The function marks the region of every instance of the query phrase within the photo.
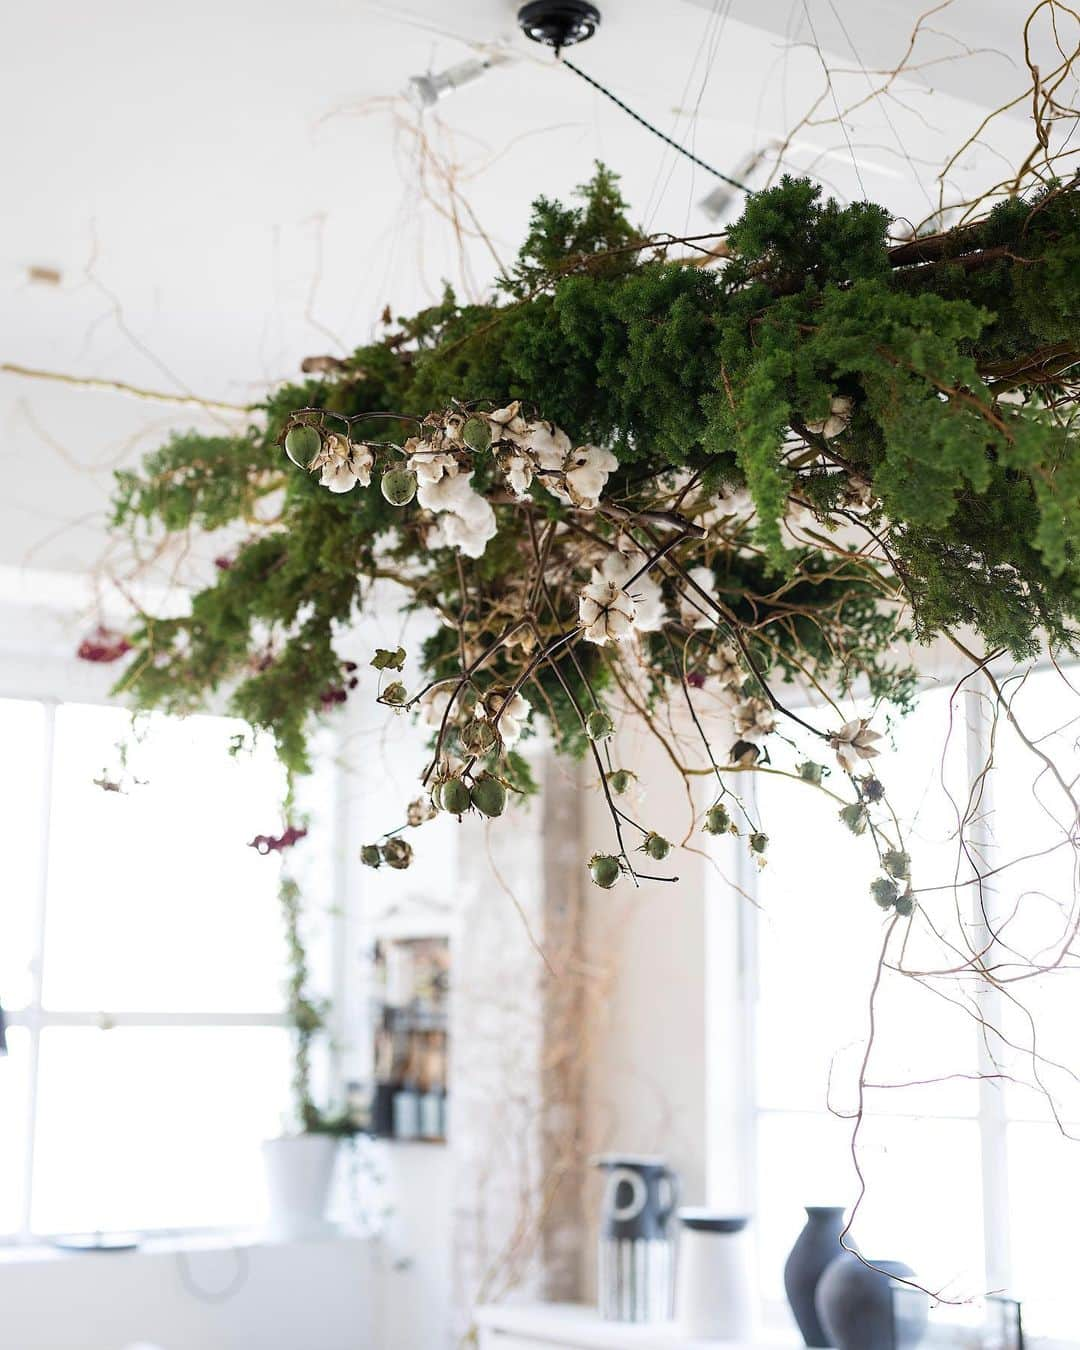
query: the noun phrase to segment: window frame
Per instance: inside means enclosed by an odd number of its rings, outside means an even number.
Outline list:
[[[22,1187],[19,1227],[13,1232],[0,1235],[0,1250],[41,1244],[61,1234],[32,1228],[32,1212],[42,1033],[53,1027],[102,1027],[106,1017],[108,1028],[291,1028],[288,1012],[274,1010],[151,1012],[127,1008],[120,1010],[50,1010],[43,1004],[50,851],[56,747],[56,713],[64,704],[126,709],[116,700],[89,689],[77,678],[61,692],[32,692],[23,684],[13,688],[0,681],[0,698],[40,705],[44,713],[41,753],[43,764],[39,810],[39,854],[31,933],[29,998],[23,1005],[3,1006],[6,1027],[24,1029],[28,1037],[24,1135],[20,1170]],[[345,915],[339,902],[344,880],[339,847],[335,846],[334,895],[327,935],[331,1009],[327,1079],[332,1097],[344,1100],[345,1080],[340,1019],[347,976],[344,935]],[[248,1226],[222,1225],[139,1227],[139,1236],[158,1237],[176,1234],[231,1234]],[[336,774],[332,785],[333,805],[330,829],[337,833],[342,823],[340,778]]]
[[[710,918],[712,933],[705,942],[711,969],[710,990],[718,983],[715,973],[726,968],[733,976],[727,995],[710,994],[708,1040],[717,1045],[726,1037],[717,1019],[736,1018],[738,1049],[736,1069],[721,1076],[723,1087],[709,1086],[713,1102],[719,1091],[736,1091],[736,1151],[741,1164],[737,1186],[743,1211],[752,1215],[759,1210],[757,1150],[762,1118],[798,1115],[799,1110],[762,1105],[758,1097],[756,1066],[758,1052],[757,1031],[761,995],[758,938],[760,923],[761,874],[741,848],[729,848],[725,855],[728,878],[751,901],[734,906],[734,920]],[[1013,1272],[1009,1195],[1009,1118],[1006,1100],[990,1078],[980,1077],[975,1113],[962,1117],[946,1112],[931,1118],[972,1120],[979,1132],[983,1251],[988,1289],[1011,1289]],[[966,681],[953,695],[962,701],[967,783],[969,788],[985,766],[991,749],[987,695],[993,692],[981,673]],[[722,1136],[712,1121],[706,1151],[711,1193],[718,1193],[715,1177],[731,1170],[715,1155],[733,1141]],[[789,1324],[785,1305],[763,1297],[759,1279],[755,1292],[766,1328]],[[988,1021],[999,1026],[1003,1003],[1001,992],[988,985],[979,998]],[[989,831],[974,823],[967,828],[988,867],[996,846]],[[995,1072],[989,1046],[973,1025],[980,1075]],[[1048,1350],[1078,1350],[1080,1341],[1040,1336],[1037,1343]],[[988,774],[983,785],[981,819],[993,815],[994,778]],[[989,945],[991,940],[979,907],[980,887],[972,886],[971,911]],[[752,808],[756,796],[754,775],[750,775],[745,795]],[[1049,663],[1040,662],[1036,670],[1050,670]]]

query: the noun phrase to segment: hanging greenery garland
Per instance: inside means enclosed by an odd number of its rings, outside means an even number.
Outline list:
[[[742,834],[755,858],[767,853],[767,832],[732,787],[737,772],[773,764],[818,789],[832,770],[847,777],[848,795],[835,794],[843,825],[873,841],[879,866],[873,899],[903,916],[914,908],[908,851],[872,768],[880,730],[839,710],[854,691],[905,708],[915,672],[895,657],[898,639],[974,629],[989,652],[1076,651],[1080,597],[1080,462],[1074,434],[1080,337],[1080,192],[1057,182],[956,229],[890,246],[888,213],[865,202],[842,207],[797,178],[754,196],[719,248],[674,257],[683,240],[641,235],[630,226],[612,174],[600,168],[576,207],[538,200],[525,244],[491,304],[461,305],[452,294],[333,366],[324,378],[278,389],[243,436],[180,435],[117,480],[116,526],[174,532],[246,523],[250,534],[181,618],[144,620],[120,686],[140,706],[187,712],[227,687],[233,712],[272,735],[289,770],[304,771],[311,720],[355,693],[358,675],[337,653],[339,635],[371,601],[376,582],[398,583],[401,608],[430,613],[439,625],[420,651],[377,650],[378,701],[431,727],[431,751],[405,825],[364,848],[370,866],[408,867],[413,851],[403,834],[437,811],[501,816],[510,798],[534,789],[519,743],[545,721],[558,751],[591,758],[612,813],[613,837],[588,861],[594,883],[605,888],[665,861],[672,846],[629,811],[635,767],[614,761],[611,737],[621,711],[634,710],[655,728],[660,710],[681,708],[699,735],[717,790],[700,828]],[[715,746],[703,726],[705,705],[725,710],[733,735]],[[805,713],[793,685],[816,691],[821,708]],[[277,502],[273,524],[253,525],[265,498]]]

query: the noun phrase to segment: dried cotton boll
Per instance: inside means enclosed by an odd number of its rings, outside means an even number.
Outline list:
[[[552,423],[543,421],[536,421],[527,424],[520,444],[534,457],[541,468],[549,471],[562,469],[571,450],[571,441],[566,433]]]
[[[432,687],[419,700],[420,719],[426,726],[437,729],[441,726],[448,705],[457,687],[457,681],[451,681]]]
[[[399,870],[408,869],[413,859],[413,851],[411,845],[399,838],[395,837],[388,840],[382,847],[381,851],[383,860],[392,868]]]
[[[438,543],[444,546],[457,548],[468,557],[477,558],[483,555],[487,542],[498,532],[494,510],[486,499],[471,487],[472,470],[443,476],[436,482],[418,484],[417,497],[420,507],[437,514]],[[437,546],[429,534],[429,547]]]
[[[853,403],[851,398],[846,396],[834,396],[830,403],[830,413],[825,419],[806,423],[807,430],[814,434],[823,436],[827,439],[831,439],[845,431],[851,419]]]
[[[588,445],[574,450],[569,457],[565,474],[565,500],[582,509],[594,510],[598,504],[610,474],[618,468],[618,460],[610,450],[599,447]]]
[[[828,736],[828,745],[833,749],[842,768],[849,773],[853,773],[860,760],[866,760],[877,756],[880,752],[875,745],[881,738],[881,734],[870,730],[868,726],[868,719],[853,719]]]
[[[609,581],[593,581],[583,589],[579,597],[579,621],[583,628],[585,640],[602,645],[609,640],[622,641],[631,633],[636,614],[636,605],[624,589]]]
[[[756,743],[775,730],[776,718],[774,709],[764,700],[752,697],[744,700],[733,709],[733,723],[738,734],[744,740]]]
[[[515,746],[520,738],[531,713],[531,706],[520,692],[516,693],[507,701],[508,690],[494,689],[487,692],[477,709],[477,715],[497,720],[496,726],[504,749],[509,750]]]
[[[641,572],[648,560],[645,554],[639,551],[624,551],[616,549],[609,553],[599,568],[593,570],[593,583],[608,581],[625,590],[632,600],[635,611],[632,627],[637,632],[656,631],[662,627],[667,616],[660,584],[647,571]]]
[[[420,443],[419,447],[408,457],[408,466],[416,476],[418,489],[438,483],[445,476],[456,476],[459,468],[458,461],[452,453],[438,450]]]
[[[515,401],[510,404],[487,415],[487,420],[491,428],[492,441],[521,438],[526,432],[526,422],[520,415],[520,401]]]

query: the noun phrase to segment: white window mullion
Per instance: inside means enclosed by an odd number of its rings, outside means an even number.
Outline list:
[[[32,1196],[42,1024],[42,1003],[44,972],[48,882],[55,746],[56,702],[45,702],[42,747],[43,769],[39,821],[39,861],[36,893],[33,900],[35,911],[32,940],[30,997],[25,1018],[29,1041],[23,1172],[23,1205],[20,1236],[26,1240],[31,1234]]]
[[[1012,1271],[1009,1220],[1007,1117],[1003,1080],[991,1076],[1001,1071],[996,1057],[1004,1048],[988,1028],[1000,1028],[1005,1005],[1000,990],[984,979],[977,995],[978,1010],[986,1026],[976,1026],[979,1075],[979,1109],[984,1241],[987,1288],[1009,1289]],[[993,774],[984,772],[990,760],[994,692],[981,675],[965,687],[967,776],[971,790],[981,782],[981,795],[965,832],[980,873],[992,871],[996,849],[993,833]],[[973,945],[984,952],[984,964],[991,967],[997,958],[992,929],[1001,921],[995,881],[991,878],[972,886]]]

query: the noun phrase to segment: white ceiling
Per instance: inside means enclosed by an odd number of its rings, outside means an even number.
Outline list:
[[[444,277],[464,291],[482,292],[496,266],[472,222],[480,222],[500,258],[510,257],[535,194],[566,195],[600,157],[620,173],[636,219],[655,229],[702,231],[711,227],[697,203],[714,184],[515,32],[513,2],[417,0],[405,5],[347,0],[189,0],[183,5],[141,0],[41,0],[7,8],[0,24],[0,168],[8,202],[0,228],[0,361],[243,404],[296,369],[305,354],[344,351],[371,337],[384,304],[405,313],[438,294]],[[845,105],[881,82],[872,72],[899,61],[922,0],[606,0],[601,31],[572,57],[646,115],[724,170],[786,132],[824,89],[821,59],[808,41],[811,29],[834,54],[836,99]],[[955,0],[935,16],[915,55],[928,64],[850,118],[847,136],[834,124],[801,130],[787,162],[814,171],[841,197],[867,195],[916,220],[927,214],[936,166],[980,121],[979,107],[1023,87],[1016,59],[1027,3]],[[0,564],[76,571],[92,567],[102,555],[111,469],[156,444],[171,426],[227,424],[202,412],[0,374],[0,449],[7,488],[0,511]],[[446,66],[502,41],[510,59],[443,103],[423,124],[400,95],[410,75]],[[1014,120],[964,156],[949,191],[998,175],[1026,140],[1023,122]],[[455,208],[437,164],[452,163],[462,195]],[[29,280],[32,266],[58,269],[59,286]],[[420,169],[423,138],[434,153]]]

